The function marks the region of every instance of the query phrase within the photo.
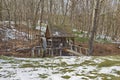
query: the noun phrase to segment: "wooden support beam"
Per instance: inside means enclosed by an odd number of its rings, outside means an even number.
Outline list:
[[[40,47],[38,50],[38,56],[40,56]]]
[[[80,47],[79,49],[81,50],[79,50],[82,55],[82,48]]]
[[[32,52],[31,56],[34,57],[35,52],[34,54],[35,47],[32,48]]]
[[[60,49],[60,56],[62,56],[62,49]]]

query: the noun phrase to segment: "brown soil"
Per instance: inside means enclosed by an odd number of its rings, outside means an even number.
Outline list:
[[[95,43],[94,46],[94,51],[93,56],[100,56],[113,55],[120,55],[120,49],[119,49],[117,44],[107,44]],[[82,46],[88,48],[88,44],[81,44]]]
[[[114,55],[120,55],[120,48],[119,50],[118,45],[114,44],[105,44],[95,43],[94,46],[94,51],[93,56],[101,56]],[[31,55],[31,50],[27,51],[29,50],[26,50],[22,52],[15,52],[15,50],[13,50],[9,52],[2,51],[4,52],[0,52],[0,55],[12,56],[23,57],[30,57]],[[83,47],[84,47],[88,48],[88,44],[84,43],[85,44],[79,44]],[[37,56],[37,55],[36,54],[36,56]]]

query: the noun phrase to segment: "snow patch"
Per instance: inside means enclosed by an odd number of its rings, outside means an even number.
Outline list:
[[[14,39],[23,40],[27,41],[28,38],[26,37],[30,36],[28,37],[32,38],[32,35],[29,35],[27,33],[18,31],[18,30],[13,27],[15,26],[11,26],[11,28],[5,28],[7,27],[1,28],[0,27],[0,31],[2,35],[3,35],[5,36],[1,39],[4,41],[8,41],[10,39]]]
[[[102,61],[110,58],[98,58],[100,57],[95,58],[86,56],[79,57],[73,56],[63,56],[61,57],[43,58],[17,58],[12,57],[12,59],[1,59],[0,57],[0,80],[93,80],[93,79],[88,76],[90,76],[94,77],[95,76],[94,80],[98,80],[102,80],[102,76],[97,76],[97,74],[105,74],[110,75],[108,74],[115,76],[119,77],[119,76],[116,72],[116,71],[120,71],[120,66],[114,66],[114,65],[110,67],[105,67],[99,68],[96,66]],[[67,65],[65,66],[60,65],[61,62],[64,62],[68,64],[79,64],[83,62],[88,61],[88,60],[92,61],[98,64],[94,65],[88,65],[72,66]],[[38,65],[38,67],[34,67],[30,66],[31,67],[20,68],[21,64],[22,65],[24,64],[29,64]],[[67,75],[71,77],[68,79],[63,78],[62,76],[66,76]],[[42,76],[47,76],[44,78],[42,78]],[[66,71],[61,71],[61,69],[64,70]],[[69,71],[69,70],[73,70],[74,71]],[[40,65],[42,66],[39,66]],[[45,66],[47,67],[44,67]]]
[[[42,32],[46,32],[46,27],[45,26],[41,26],[41,28],[40,26],[36,26],[36,30],[40,30],[41,29]]]
[[[74,29],[71,31],[76,32],[77,32],[77,29]]]
[[[60,34],[60,33],[56,31],[56,32],[52,34],[55,36],[59,36]]]
[[[98,72],[100,73],[113,75],[119,77],[120,77],[120,75],[116,74],[115,71],[120,71],[120,66],[114,66],[110,67],[104,67]]]

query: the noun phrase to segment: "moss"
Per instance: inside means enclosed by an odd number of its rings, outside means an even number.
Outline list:
[[[54,59],[63,59],[63,57],[57,57]]]
[[[52,74],[58,74],[60,72],[52,72]]]
[[[0,56],[0,59],[7,60],[12,60],[14,58],[5,56]]]
[[[82,74],[80,74],[76,73],[76,76],[82,76]]]
[[[64,66],[62,67],[67,66],[69,65],[65,62],[61,62],[60,65],[60,66]]]
[[[37,61],[33,61],[32,63],[37,65],[41,64]]]
[[[75,70],[70,69],[66,70],[69,72],[73,72]]]
[[[117,73],[115,74],[120,75],[120,71],[116,70],[117,69],[112,69],[112,72]]]
[[[116,55],[114,56],[110,56],[108,57],[112,59],[115,60],[113,59],[120,61],[120,55]]]
[[[50,65],[52,66],[45,66],[48,68],[55,68],[59,66],[54,66]]]
[[[19,67],[21,68],[25,68],[34,67],[39,67],[39,65],[35,65],[28,63],[27,64],[23,64]]]
[[[70,72],[68,73],[75,71],[73,69],[65,68],[60,70],[62,73]]]
[[[58,67],[59,64],[51,63],[40,64],[38,61],[32,61],[30,62],[25,63],[27,64],[23,64],[19,67],[22,68],[32,67],[36,67],[49,68],[53,68]]]
[[[88,80],[88,78],[82,77],[83,80]]]
[[[81,66],[81,64],[72,64],[67,66],[72,66],[73,68]]]
[[[15,60],[11,60],[7,63],[14,64],[20,63],[19,62]]]
[[[84,33],[82,30],[81,32],[77,31],[73,33],[79,35],[81,34],[85,34]]]
[[[3,68],[1,67],[0,67],[1,70]]]
[[[102,74],[98,74],[98,76],[102,77],[102,80],[120,80],[120,77],[114,76],[114,75]]]
[[[86,65],[93,65],[91,66],[98,65],[96,63],[92,61],[87,60],[80,64],[81,66]]]
[[[7,63],[14,63],[16,62],[12,60]]]
[[[9,62],[0,62],[3,64],[7,64]]]
[[[22,60],[25,62],[32,62],[29,60]]]
[[[44,79],[48,77],[48,74],[38,74],[40,78],[44,78]]]
[[[6,62],[2,62],[2,64],[11,63],[16,63],[14,64],[19,63],[15,60],[13,59],[15,58],[4,56],[0,56],[0,59],[7,60]]]
[[[94,79],[98,77],[96,76],[86,76],[89,77],[90,79]]]
[[[55,68],[59,66],[54,65],[37,65],[36,67],[48,68]]]
[[[69,79],[71,77],[67,75],[63,76],[60,76],[65,79]]]
[[[81,42],[88,42],[89,39],[88,38],[84,38],[76,37],[75,40]]]
[[[34,65],[30,64],[24,64],[19,67],[21,68],[25,68],[30,67],[34,67]]]
[[[120,75],[120,71],[116,71],[117,74]]]
[[[99,65],[98,63],[98,67],[109,67],[114,65],[115,66],[120,66],[120,62],[118,61],[105,60],[105,61],[100,63]]]

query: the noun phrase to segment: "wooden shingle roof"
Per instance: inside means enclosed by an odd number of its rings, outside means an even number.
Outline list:
[[[47,26],[46,33],[46,37],[74,37],[73,33],[72,35],[72,30],[68,30],[67,27],[63,27],[53,26]]]

